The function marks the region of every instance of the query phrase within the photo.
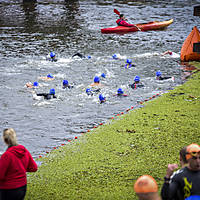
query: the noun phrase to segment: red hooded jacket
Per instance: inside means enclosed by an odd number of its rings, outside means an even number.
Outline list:
[[[134,24],[130,24],[126,22],[126,21],[122,19],[118,19],[116,22],[118,25],[119,26],[134,27],[135,25]]]
[[[13,146],[7,149],[5,153],[1,156],[0,161],[0,189],[13,189],[21,187],[27,184],[26,172],[33,172],[37,171],[37,165],[35,161],[33,159],[30,153],[24,146],[20,145],[16,146]]]

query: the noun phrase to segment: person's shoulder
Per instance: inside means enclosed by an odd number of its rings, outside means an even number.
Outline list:
[[[180,178],[181,176],[182,178],[182,176],[186,170],[186,166],[185,168],[182,168],[174,172],[171,177],[172,182]]]

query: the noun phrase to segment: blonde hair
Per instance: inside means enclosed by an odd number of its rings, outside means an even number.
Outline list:
[[[6,129],[4,129],[3,134],[3,138],[5,143],[9,146],[17,146],[18,144],[17,145],[16,131],[15,133],[14,129],[10,128]]]

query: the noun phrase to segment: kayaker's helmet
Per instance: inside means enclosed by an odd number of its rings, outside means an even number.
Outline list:
[[[100,78],[97,76],[95,76],[94,81],[94,83],[99,83],[100,82]]]
[[[135,76],[134,80],[135,82],[139,82],[140,81],[140,77],[139,76]]]
[[[54,52],[50,52],[50,57],[53,58],[55,57],[55,53]]]
[[[132,62],[132,60],[131,59],[128,59],[127,58],[126,63],[131,64]]]
[[[163,74],[159,71],[157,71],[156,74],[157,77],[161,76]]]
[[[48,73],[47,78],[53,78],[53,77],[50,73],[49,75]]]
[[[104,72],[103,74],[102,72],[101,77],[106,78],[106,76]]]
[[[112,58],[114,59],[118,59],[117,55],[115,54],[113,54]]]
[[[69,84],[68,81],[69,80],[63,80],[63,86],[67,86]]]
[[[33,86],[37,87],[38,86],[38,82],[34,82],[33,85]]]
[[[123,88],[119,88],[117,91],[118,94],[123,94],[124,93],[122,89]]]
[[[51,88],[49,94],[54,95],[55,95],[55,89],[52,88],[52,90]]]
[[[99,94],[99,99],[100,101],[104,101],[105,99],[105,97],[101,94]]]

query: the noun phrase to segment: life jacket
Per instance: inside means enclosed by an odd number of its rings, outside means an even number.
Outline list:
[[[117,26],[122,26],[121,23],[123,20],[121,19],[119,19],[115,22],[119,25]]]

